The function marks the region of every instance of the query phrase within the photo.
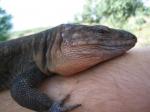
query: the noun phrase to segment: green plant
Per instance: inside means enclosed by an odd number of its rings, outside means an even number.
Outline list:
[[[12,15],[7,14],[6,11],[1,8],[0,9],[0,41],[1,41],[5,40],[9,38],[9,31],[12,27],[12,25],[10,21],[12,17],[10,16]]]

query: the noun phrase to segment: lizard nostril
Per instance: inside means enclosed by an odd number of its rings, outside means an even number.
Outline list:
[[[126,37],[128,41],[129,40],[130,40],[134,42],[135,44],[137,41],[137,40],[136,36],[128,32]]]
[[[132,40],[136,41],[137,40],[136,36],[129,32],[123,30],[119,30],[120,34],[121,35],[123,35],[121,37],[126,40]]]
[[[131,35],[130,38],[132,38],[132,39],[137,41],[137,39],[135,35],[131,34],[129,35]]]

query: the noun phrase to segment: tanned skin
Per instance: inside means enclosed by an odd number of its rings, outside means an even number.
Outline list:
[[[64,98],[60,101],[54,101],[45,94],[41,92],[38,88],[38,86],[43,80],[49,76],[53,76],[57,74],[65,76],[70,76],[77,73],[87,69],[99,63],[110,59],[125,53],[128,50],[134,46],[137,40],[135,36],[128,32],[121,30],[114,29],[99,25],[93,26],[80,25],[68,24],[63,24],[48,30],[32,35],[21,38],[0,43],[0,78],[1,79],[0,84],[0,89],[10,88],[12,96],[16,102],[22,106],[38,112],[63,112],[70,111],[80,106],[80,104],[70,105],[65,105],[64,107],[64,102],[67,97]]]

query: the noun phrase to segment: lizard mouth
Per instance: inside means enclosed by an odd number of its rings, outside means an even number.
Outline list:
[[[105,41],[102,42],[94,41],[95,40],[87,42],[83,41],[74,42],[70,45],[73,47],[84,46],[99,46],[105,48],[113,49],[114,48],[128,48],[129,47],[130,48],[134,46],[137,40],[135,39],[131,40],[125,40],[119,41],[113,40],[109,41],[111,40],[107,41],[103,42]]]
[[[119,50],[126,49],[124,50],[129,49],[133,47],[134,47],[137,41],[136,39],[131,39],[133,40],[127,40],[123,41],[125,40],[119,41],[110,41],[99,45],[103,48],[109,50]]]
[[[124,40],[120,41],[112,41],[106,42],[100,45],[102,45],[102,46],[115,47],[123,47],[130,46],[134,46],[136,42],[136,40],[127,40],[123,41]]]

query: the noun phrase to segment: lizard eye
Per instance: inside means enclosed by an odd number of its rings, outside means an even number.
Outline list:
[[[96,34],[97,33],[104,34],[109,33],[109,31],[105,29],[96,29],[94,30]]]
[[[104,34],[104,33],[108,33],[108,30],[103,29],[99,29],[101,30],[98,30],[98,32]]]
[[[104,26],[100,25],[102,26],[96,25],[92,28],[88,28],[89,32],[90,30],[95,33],[104,34],[109,33],[110,29],[108,27]]]
[[[97,32],[102,34],[109,33],[110,29],[108,27],[104,26],[101,25],[101,26],[96,25],[96,30],[95,28],[96,32]]]

